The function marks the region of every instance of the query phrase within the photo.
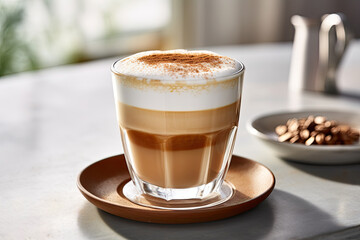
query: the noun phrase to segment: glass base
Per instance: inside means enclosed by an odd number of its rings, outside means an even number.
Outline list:
[[[136,204],[148,207],[161,209],[176,210],[187,210],[203,208],[211,207],[222,203],[227,201],[233,195],[234,189],[232,185],[224,181],[222,185],[214,192],[204,198],[182,199],[181,198],[183,191],[188,193],[190,191],[198,191],[198,188],[186,189],[167,189],[164,191],[171,191],[172,196],[177,196],[178,199],[168,200],[139,192],[131,180],[125,184],[123,189],[123,193],[125,197]],[[157,191],[157,193],[161,193],[163,189],[150,184],[144,184],[144,187],[152,191]]]

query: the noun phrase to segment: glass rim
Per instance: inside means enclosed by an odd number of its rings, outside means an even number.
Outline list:
[[[176,82],[186,82],[195,83],[202,82],[210,80],[214,80],[221,81],[231,79],[236,77],[239,76],[244,73],[245,69],[245,65],[240,61],[237,60],[237,59],[231,58],[238,63],[239,63],[240,67],[237,71],[228,75],[219,77],[207,78],[199,79],[185,80],[187,79],[176,80]],[[116,75],[121,76],[127,76],[136,78],[145,79],[158,80],[164,83],[168,82],[172,83],[173,81],[166,80],[157,78],[150,77],[152,78],[147,77],[135,76],[137,75],[124,74],[119,72],[115,69],[115,65],[121,60],[127,57],[128,56],[126,56],[116,60],[111,66],[111,72]]]

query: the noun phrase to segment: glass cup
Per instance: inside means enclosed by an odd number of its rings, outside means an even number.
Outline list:
[[[223,179],[229,167],[236,135],[239,117],[243,77],[245,68],[241,62],[238,71],[228,76],[212,79],[203,79],[175,81],[134,77],[117,72],[115,67],[118,60],[111,67],[116,109],[127,166],[132,180],[123,187],[123,194],[130,200],[138,204],[157,208],[172,209],[191,209],[212,206],[223,202],[230,198],[233,193],[233,187]]]

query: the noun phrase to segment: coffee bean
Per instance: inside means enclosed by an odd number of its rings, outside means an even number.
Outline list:
[[[326,120],[326,118],[322,116],[317,116],[317,118],[316,116],[314,120],[315,124],[321,124],[325,122]]]
[[[297,135],[293,137],[288,141],[291,143],[295,143],[299,141],[300,139],[301,138]]]
[[[293,137],[293,134],[290,132],[288,132],[278,137],[278,141],[280,142],[284,142],[288,140]]]
[[[325,138],[325,143],[328,145],[332,145],[333,143],[333,139],[331,135],[327,135]]]
[[[306,139],[305,145],[309,146],[313,144],[315,140],[315,137],[314,136],[310,137],[307,141]]]
[[[315,125],[314,120],[314,116],[310,115],[306,120],[304,123],[303,128],[306,129],[310,129]]]
[[[327,121],[324,123],[324,127],[329,128],[334,125],[333,124],[331,121]]]
[[[288,125],[288,130],[292,132],[298,130],[299,125],[298,122],[292,122],[292,123]]]
[[[334,135],[338,134],[340,132],[340,128],[338,126],[334,126],[336,127],[331,128],[331,133]]]
[[[321,132],[326,134],[331,131],[330,127],[326,127],[326,125],[324,124],[318,124],[320,125],[316,125],[315,128],[316,131]]]
[[[298,120],[298,122],[300,126],[304,125],[304,124],[306,120],[306,118],[302,118]]]
[[[300,135],[301,139],[305,140],[309,138],[310,134],[309,130],[305,129],[301,131],[300,130]]]
[[[320,134],[316,135],[315,139],[316,141],[316,143],[320,145],[324,143],[325,138],[325,134],[323,133],[318,133]]]
[[[275,131],[278,135],[282,135],[286,133],[287,131],[287,126],[283,125],[280,125],[276,127]]]

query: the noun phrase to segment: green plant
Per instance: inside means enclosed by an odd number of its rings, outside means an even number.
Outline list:
[[[19,6],[6,6],[0,3],[0,76],[21,71],[37,69],[39,65],[35,55],[29,47],[28,44],[22,35],[20,29],[24,14],[24,9]]]

